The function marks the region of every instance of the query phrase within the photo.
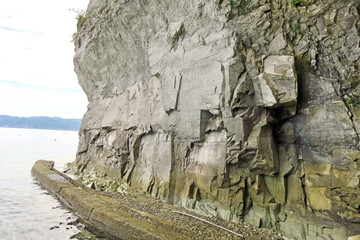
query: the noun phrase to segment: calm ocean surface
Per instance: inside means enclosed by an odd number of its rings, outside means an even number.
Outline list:
[[[80,231],[75,225],[69,224],[77,219],[75,215],[61,205],[59,201],[40,186],[39,186],[31,175],[31,169],[36,160],[42,159],[55,161],[55,167],[60,170],[64,169],[66,163],[74,161],[78,140],[78,132],[72,131],[36,130],[28,129],[0,128],[0,240],[11,240],[15,239],[24,240],[60,240],[69,239]]]

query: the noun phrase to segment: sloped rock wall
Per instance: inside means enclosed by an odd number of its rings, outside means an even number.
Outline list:
[[[360,98],[359,59],[360,3],[355,0],[335,1],[305,0],[298,6],[291,6],[287,0],[239,0],[233,9],[226,0],[142,1],[106,1],[90,0],[86,20],[74,37],[76,52],[74,62],[79,81],[89,99],[88,110],[83,119],[75,168],[86,179],[109,177],[143,190],[154,196],[199,212],[236,222],[245,219],[255,225],[280,229],[289,237],[299,239],[346,239],[347,235],[360,234],[360,165],[359,158]]]

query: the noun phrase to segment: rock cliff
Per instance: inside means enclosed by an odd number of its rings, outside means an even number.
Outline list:
[[[153,196],[204,214],[238,222],[242,219],[260,227],[277,228],[290,238],[301,239],[346,239],[350,235],[360,234],[360,161],[359,142],[360,120],[360,18],[360,4],[358,0],[309,0],[297,1],[277,0],[190,0],[175,1],[134,0],[90,0],[87,13],[74,37],[76,54],[74,58],[75,68],[79,81],[89,100],[88,110],[82,121],[77,158],[74,164],[78,173],[99,188],[105,187],[99,183],[102,178],[139,188]]]

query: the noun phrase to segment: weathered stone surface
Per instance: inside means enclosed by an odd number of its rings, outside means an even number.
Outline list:
[[[78,153],[74,168],[84,178],[97,184],[105,175],[119,182],[125,182],[154,196],[210,216],[216,216],[235,222],[245,219],[258,226],[278,228],[291,239],[345,239],[349,236],[359,234],[360,226],[360,168],[359,164],[360,90],[359,4],[356,0],[338,1],[305,1],[298,6],[292,6],[286,1],[255,0],[239,2],[239,9],[231,9],[227,1],[139,1],[103,1],[91,0],[87,13],[87,19],[74,37],[76,52],[74,61],[79,80],[90,102],[82,123]]]
[[[86,220],[89,220],[91,214],[94,209],[102,207],[103,202],[99,200],[96,196],[91,195],[87,192],[80,188],[74,187],[68,187],[61,190],[60,195],[62,197],[68,202],[77,213],[81,217]]]
[[[77,212],[78,216],[89,222],[95,226],[111,234],[111,235],[121,239],[192,239],[191,236],[195,233],[188,229],[177,225],[169,221],[150,214],[146,212],[142,212],[127,205],[120,203],[114,199],[100,194],[95,191],[79,187],[71,180],[66,179],[68,177],[53,168],[54,162],[51,161],[39,160],[34,165],[31,172],[38,178],[39,182],[51,191],[67,205]]]
[[[59,193],[62,189],[67,187],[71,187],[72,185],[68,180],[52,171],[53,165],[54,167],[54,162],[50,161],[42,160],[38,160],[31,170],[33,175],[34,175],[41,180],[42,184],[47,188],[54,193]]]

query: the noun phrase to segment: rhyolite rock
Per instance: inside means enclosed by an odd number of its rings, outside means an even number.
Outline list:
[[[190,209],[202,214],[238,222],[243,219],[261,227],[277,228],[291,239],[343,239],[360,234],[360,158],[359,145],[360,111],[360,37],[360,3],[356,0],[337,1],[305,0],[293,7],[287,0],[238,0],[236,9],[231,9],[228,1],[206,0],[160,1],[108,1],[90,0],[86,19],[74,37],[75,51],[74,63],[79,82],[88,97],[89,105],[82,122],[78,152],[74,167],[83,178],[96,183],[109,179],[141,189],[153,196]]]

